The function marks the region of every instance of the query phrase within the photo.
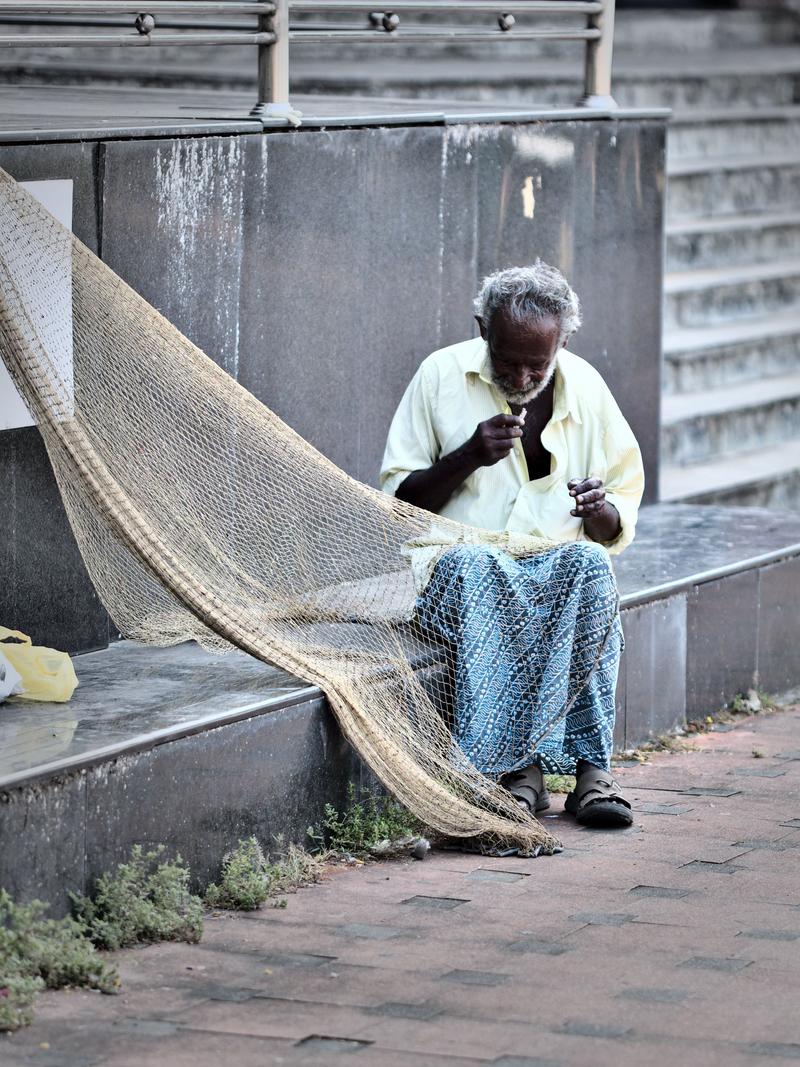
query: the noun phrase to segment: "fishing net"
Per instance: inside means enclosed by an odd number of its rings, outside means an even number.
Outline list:
[[[414,624],[413,605],[443,553],[456,544],[492,544],[519,558],[552,549],[551,541],[472,529],[415,508],[357,482],[335,466],[216,365],[65,229],[9,176],[0,170],[0,349],[8,369],[42,434],[75,536],[96,589],[122,635],[157,646],[192,640],[220,653],[234,646],[322,688],[344,734],[385,787],[417,817],[446,838],[473,838],[484,847],[518,847],[524,855],[552,851],[558,842],[500,786],[476,770],[454,742],[450,722],[454,676],[446,649]]]

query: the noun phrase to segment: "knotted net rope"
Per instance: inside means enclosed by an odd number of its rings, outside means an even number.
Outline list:
[[[390,792],[424,823],[449,838],[475,838],[489,847],[518,847],[524,855],[552,851],[558,842],[501,787],[476,770],[454,743],[447,716],[452,704],[452,674],[445,652],[410,622],[415,601],[442,553],[455,544],[491,544],[520,557],[548,550],[553,542],[464,527],[387,496],[347,476],[215,364],[47,212],[27,191],[0,170],[0,352],[43,437],[73,530],[97,593],[124,636],[156,646],[193,640],[218,653],[236,647],[322,688],[347,739]]]

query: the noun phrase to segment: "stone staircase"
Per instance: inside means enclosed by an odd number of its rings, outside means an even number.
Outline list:
[[[661,500],[791,506],[800,502],[800,47],[800,16],[785,11],[761,9],[740,11],[622,10],[617,17],[614,94],[621,106],[669,106],[675,110],[669,137],[663,356]],[[447,47],[351,45],[332,54],[313,46],[298,47],[293,57],[293,91],[298,94],[343,94],[419,101],[425,98],[494,101],[535,106],[572,105],[579,94],[580,54],[572,45],[507,41],[501,46],[455,44]],[[252,75],[238,50],[219,48],[211,65],[206,52],[137,50],[137,57],[106,55],[86,66],[86,53],[23,55],[6,52],[0,59],[1,80],[252,88]]]
[[[623,11],[617,19],[614,94],[621,106],[670,106],[674,111],[669,136],[663,334],[662,467],[661,500],[790,507],[800,501],[800,48],[800,18],[781,11]],[[361,63],[340,74],[351,92],[388,92],[401,96],[430,96],[570,105],[580,92],[573,60],[551,43],[534,66],[518,44],[502,54],[476,53],[443,62],[417,57],[415,70],[403,72],[397,61],[369,74]],[[322,79],[311,61],[297,80],[302,91],[333,91],[337,72],[329,66]]]

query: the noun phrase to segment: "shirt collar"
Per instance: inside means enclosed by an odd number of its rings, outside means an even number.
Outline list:
[[[568,362],[563,359],[564,349],[560,349],[556,357],[556,378],[552,421],[561,421],[569,415],[579,425],[582,421],[573,384],[568,371]],[[492,371],[488,347],[485,342],[476,345],[463,370],[466,375],[475,375],[492,388],[497,390],[492,381]]]

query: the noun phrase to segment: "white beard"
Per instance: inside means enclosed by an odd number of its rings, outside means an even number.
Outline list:
[[[504,381],[493,374],[492,379],[494,385],[505,399],[511,404],[519,406],[524,406],[541,394],[550,384],[556,369],[556,362],[554,359],[544,379],[536,385],[525,391],[510,389],[505,385]]]

